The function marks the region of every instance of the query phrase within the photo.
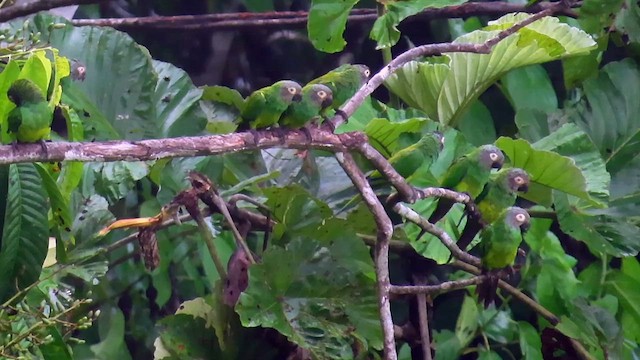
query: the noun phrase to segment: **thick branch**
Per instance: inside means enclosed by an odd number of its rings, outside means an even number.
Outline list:
[[[245,132],[221,135],[156,139],[133,141],[113,141],[80,143],[74,142],[54,142],[46,143],[47,153],[43,154],[41,144],[17,144],[15,152],[13,146],[9,145],[0,146],[0,165],[27,162],[42,162],[75,161],[87,162],[126,161],[141,161],[175,157],[186,157],[215,155],[280,146],[299,149],[315,148],[333,152],[340,151],[346,151],[345,143],[355,143],[351,140],[354,136],[363,137],[357,133],[349,133],[337,135],[317,129],[309,129],[313,139],[310,143],[302,131],[289,131],[284,138],[284,142],[272,131],[267,130],[259,132],[259,139],[256,146],[253,135],[249,132]]]
[[[0,22],[5,22],[20,17],[32,14],[37,12],[65,6],[88,4],[105,1],[107,0],[38,0],[36,1],[32,1],[22,2],[0,9]]]
[[[335,128],[346,121],[346,117],[351,116],[367,97],[376,89],[394,72],[408,62],[422,56],[430,56],[453,52],[462,52],[484,54],[488,54],[494,46],[502,40],[528,25],[559,10],[566,8],[563,3],[555,3],[554,5],[500,32],[494,37],[481,44],[457,43],[446,43],[422,45],[411,49],[401,54],[384,67],[356,92],[356,94],[345,103],[331,120],[331,124],[327,124],[326,126]]]
[[[77,26],[106,26],[124,30],[141,28],[148,29],[219,30],[233,30],[248,31],[267,28],[271,29],[302,28],[306,26],[309,12],[300,11],[294,12],[284,12],[246,13],[233,13],[169,16],[139,17],[129,18],[85,19],[76,19],[71,22]],[[406,22],[421,21],[442,18],[456,18],[474,16],[500,16],[508,13],[519,12],[536,13],[553,7],[555,3],[547,2],[542,2],[529,7],[523,4],[517,4],[502,2],[492,2],[486,3],[472,2],[456,6],[450,6],[442,8],[429,8],[420,13],[405,20]],[[353,9],[348,18],[348,23],[371,22],[376,20],[378,16],[375,9]],[[558,13],[575,18],[576,14],[572,9],[564,8]]]
[[[364,175],[355,162],[352,156],[348,153],[337,153],[336,158],[360,193],[366,205],[373,215],[377,226],[377,235],[374,259],[376,271],[380,317],[383,331],[385,360],[397,360],[397,355],[395,347],[394,328],[390,305],[390,290],[389,261],[388,256],[390,239],[393,233],[393,226],[389,217]]]

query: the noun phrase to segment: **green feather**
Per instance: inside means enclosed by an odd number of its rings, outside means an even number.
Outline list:
[[[501,150],[493,145],[484,145],[475,149],[455,162],[446,172],[441,183],[441,187],[469,194],[472,198],[476,198],[482,191],[485,185],[488,181],[493,168],[501,168],[504,162],[504,155]],[[453,206],[454,202],[448,199],[443,198],[438,201],[438,205],[429,219],[429,222],[435,223],[441,219],[449,210]]]
[[[326,86],[319,84],[309,84],[302,88],[302,97],[300,101],[292,103],[282,115],[279,124],[291,128],[299,128],[305,125],[309,122],[320,118],[320,113],[332,104],[333,98],[331,89]]]
[[[514,262],[523,236],[523,232],[528,228],[530,222],[530,218],[526,210],[518,207],[509,207],[500,213],[497,219],[481,233],[481,239],[480,248],[482,253],[481,257],[483,272],[488,278],[482,283],[478,285],[476,291],[480,301],[484,302],[484,306],[487,307],[493,302],[497,288],[499,277],[494,271],[502,269],[511,266]]]
[[[288,80],[283,80],[277,82],[270,86],[255,91],[245,99],[244,106],[238,119],[239,127],[244,128],[260,129],[269,127],[275,125],[284,111],[288,108],[291,103],[299,101],[302,88],[298,83]]]
[[[35,83],[27,79],[19,79],[12,84],[7,93],[8,98],[17,106],[8,114],[8,127],[7,131],[15,141],[33,143],[49,138],[53,116],[53,112],[49,107],[45,97]]]
[[[332,109],[339,109],[347,100],[351,98],[360,87],[367,82],[370,74],[370,71],[368,67],[364,65],[359,65],[345,64],[309,82],[308,84],[322,84],[330,88],[333,93],[333,102],[331,106]]]
[[[425,135],[415,143],[411,145],[401,149],[392,155],[388,160],[389,162],[400,175],[408,179],[422,166],[431,166],[437,158],[442,147],[443,138],[441,134],[437,132],[433,132]],[[369,176],[373,179],[381,177],[381,175],[377,170]]]

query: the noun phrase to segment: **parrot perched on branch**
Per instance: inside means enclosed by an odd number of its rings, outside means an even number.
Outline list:
[[[368,67],[364,65],[359,65],[345,64],[315,79],[311,80],[308,84],[322,84],[330,88],[333,93],[333,101],[331,108],[335,110],[339,109],[343,104],[355,94],[360,87],[368,81],[370,75],[370,71]]]
[[[290,105],[282,115],[278,124],[291,128],[300,128],[312,121],[320,117],[321,112],[332,104],[333,100],[333,94],[330,88],[321,84],[308,84],[301,89],[301,100]]]
[[[388,158],[389,162],[400,175],[407,179],[412,175],[422,166],[426,164],[431,165],[436,160],[444,144],[444,137],[439,131],[426,134],[415,143],[411,145],[401,149]],[[372,179],[380,178],[382,176],[377,170],[369,176]]]
[[[46,153],[46,148],[44,145],[44,140],[49,138],[51,130],[51,125],[53,117],[53,111],[49,106],[45,96],[37,85],[32,81],[28,79],[18,79],[8,88],[7,96],[16,106],[8,115],[8,125],[7,132],[15,142],[34,143],[40,141]]]
[[[500,169],[504,162],[504,155],[501,150],[493,145],[484,145],[475,149],[461,158],[454,162],[452,166],[448,169],[441,183],[441,187],[460,192],[467,193],[473,200],[481,193],[490,176],[492,169]],[[434,224],[445,216],[455,202],[449,199],[441,198],[438,202],[437,206],[428,221]]]
[[[482,192],[475,200],[475,202],[480,218],[469,216],[465,227],[457,243],[458,247],[464,251],[484,225],[489,225],[497,219],[503,210],[514,205],[518,192],[527,192],[530,181],[530,178],[527,172],[518,168],[509,168],[501,170],[492,176]]]
[[[259,89],[250,94],[245,100],[243,109],[241,111],[239,120],[237,121],[240,129],[263,129],[277,124],[282,114],[292,103],[300,101],[302,89],[298,83],[290,80],[283,80],[277,82],[270,86]]]
[[[476,290],[480,301],[483,301],[486,308],[493,302],[498,285],[499,275],[494,272],[511,266],[515,260],[519,246],[523,238],[523,233],[526,232],[530,224],[530,217],[527,211],[518,207],[509,207],[503,210],[494,222],[482,231],[481,236],[480,249],[482,254],[481,258],[483,271],[488,277],[482,284],[479,284]]]

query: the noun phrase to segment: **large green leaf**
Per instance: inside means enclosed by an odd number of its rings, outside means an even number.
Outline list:
[[[598,150],[586,133],[574,124],[565,124],[547,136],[533,144],[536,149],[552,151],[564,156],[568,157],[574,160],[575,166],[579,168],[586,181],[586,189],[593,199],[598,199],[602,204],[608,200],[611,177],[606,169],[605,163]]]
[[[596,78],[590,79],[584,82],[585,101],[576,104],[576,111],[571,112],[572,119],[577,123],[587,132],[606,160],[608,170],[613,174],[620,170],[640,152],[640,119],[638,115],[640,111],[640,70],[635,62],[629,58],[622,61],[608,64],[601,70]]]
[[[446,56],[450,59],[448,66],[450,70],[438,69],[435,76],[435,68],[443,68],[440,60],[436,66],[432,63],[423,66],[422,76],[412,78],[411,83],[402,80],[416,74],[421,66],[411,63],[407,64],[387,80],[386,86],[413,107],[417,105],[415,99],[422,98],[419,108],[431,115],[437,108],[437,120],[443,123],[455,126],[468,106],[498,78],[511,69],[522,66],[546,62],[569,56],[586,53],[595,46],[595,42],[587,34],[580,30],[559,22],[557,18],[547,17],[531,24],[497,44],[490,54],[454,53]],[[505,29],[529,16],[524,13],[506,15],[490,23],[486,28],[461,36],[454,43],[482,43],[495,36],[499,30]],[[444,74],[444,81],[428,83],[427,78],[441,80]],[[418,93],[433,94],[423,98]]]
[[[49,208],[48,201],[41,179],[34,165],[25,163],[10,165],[8,178],[9,184],[6,202],[4,226],[2,230],[2,244],[0,252],[0,299],[4,299],[17,291],[30,285],[38,279],[48,248],[48,220],[47,216]]]
[[[536,149],[525,140],[500,137],[495,143],[509,159],[511,166],[521,168],[527,171],[531,178],[531,185],[529,191],[523,197],[540,204],[548,206],[551,204],[551,190],[555,189],[578,197],[585,200],[592,201],[587,189],[587,181],[573,159],[550,151]]]
[[[154,119],[160,132],[158,137],[173,137],[198,135],[204,130],[206,121],[204,116],[201,112],[198,103],[202,95],[202,90],[196,88],[187,73],[171,64],[164,62],[153,60],[153,67],[158,76],[154,96],[155,108],[158,116]]]
[[[389,1],[381,2],[385,9],[383,15],[378,17],[374,24],[370,34],[370,38],[376,41],[377,45],[376,49],[388,48],[396,44],[400,38],[400,33],[396,26],[407,17],[417,14],[426,8],[439,8],[447,6],[456,5],[465,2],[464,0],[415,0],[411,1],[393,0]]]
[[[83,93],[90,102],[95,104],[101,116],[91,113],[91,119],[98,121],[103,117],[116,129],[120,138],[129,139],[154,138],[160,136],[155,121],[157,115],[153,99],[158,78],[153,69],[151,58],[147,50],[136,43],[129,35],[107,27],[74,27],[63,19],[43,13],[35,16],[31,23],[32,30],[40,32],[49,39],[51,45],[59,50],[61,55],[79,61],[86,69],[85,81],[67,81],[63,86],[72,87]],[[66,24],[63,28],[53,28],[49,26],[52,22]],[[95,127],[99,130],[104,125],[98,124],[85,124],[85,127]],[[77,107],[65,97],[66,88],[63,92],[63,100],[73,107]],[[98,130],[97,137],[104,139],[103,135]]]
[[[640,250],[640,243],[636,239],[637,234],[640,232],[640,228],[626,221],[622,218],[604,214],[602,215],[596,215],[590,214],[579,208],[575,204],[571,203],[569,197],[564,194],[554,193],[554,199],[557,213],[558,221],[562,230],[569,235],[581,241],[585,242],[593,254],[597,255],[606,254],[617,256],[636,256]]]
[[[341,1],[327,0],[313,0],[311,8],[308,15],[307,30],[309,38],[316,49],[330,53],[341,51],[345,47],[346,43],[342,36],[344,31],[349,12],[359,0],[345,0]]]
[[[538,332],[530,323],[522,321],[518,322],[519,335],[519,339],[521,351],[524,356],[524,359],[529,360],[533,360],[542,359],[542,354],[541,350],[542,344],[540,336]]]

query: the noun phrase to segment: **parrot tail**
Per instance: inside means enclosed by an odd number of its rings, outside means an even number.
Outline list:
[[[479,219],[473,216],[468,216],[466,225],[457,242],[457,246],[463,251],[466,251],[466,249],[473,240],[478,232],[482,229],[482,225]]]
[[[481,283],[477,285],[476,289],[476,293],[478,296],[478,301],[484,303],[484,307],[487,308],[493,303],[494,303],[497,291],[498,286],[498,282],[500,278],[500,273],[496,272],[483,270],[483,275],[485,276],[485,280]]]
[[[437,223],[440,220],[448,213],[451,208],[455,203],[455,202],[449,199],[444,198],[440,198],[434,211],[429,218],[428,221],[433,224]]]

